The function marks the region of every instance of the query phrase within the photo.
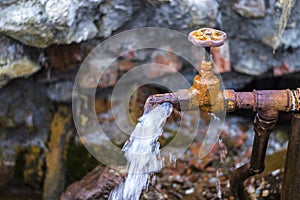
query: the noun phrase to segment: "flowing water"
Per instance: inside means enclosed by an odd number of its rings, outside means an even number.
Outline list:
[[[134,130],[131,134],[130,138],[125,144],[122,149],[124,153],[127,160],[127,166],[128,174],[126,178],[124,183],[121,184],[111,192],[109,199],[112,200],[124,200],[122,199],[138,200],[143,190],[147,188],[149,184],[150,178],[154,173],[159,171],[162,169],[163,163],[162,159],[160,157],[160,145],[158,141],[159,136],[162,134],[164,125],[166,120],[170,115],[173,109],[172,104],[168,103],[163,103],[148,113],[143,115],[140,119]],[[154,177],[151,179],[155,181]]]

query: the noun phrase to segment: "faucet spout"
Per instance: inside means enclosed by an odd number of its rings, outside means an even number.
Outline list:
[[[165,102],[169,102],[172,103],[174,108],[177,109],[178,109],[178,97],[177,92],[172,93],[158,94],[157,94],[149,96],[146,101],[144,105],[144,114],[148,113],[151,110],[157,105],[161,104]]]
[[[191,93],[190,93],[189,89],[181,89],[176,92],[171,93],[159,94],[155,94],[148,97],[145,103],[144,108],[144,114],[147,113],[157,105],[162,103],[167,102],[171,103],[175,109],[179,111],[183,111],[194,110],[198,108],[198,101],[196,100],[197,96],[196,96]]]

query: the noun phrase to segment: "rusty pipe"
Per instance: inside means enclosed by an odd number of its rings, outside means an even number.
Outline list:
[[[286,162],[284,172],[283,184],[282,191],[281,200],[289,200],[300,199],[300,189],[299,191],[300,185],[300,138],[300,113],[295,113],[293,116],[289,138],[289,142],[287,152]]]
[[[255,112],[262,110],[272,110],[289,112],[290,111],[300,111],[300,88],[293,90],[255,90],[252,92],[236,92],[233,90],[227,90],[219,91],[214,97],[210,97],[203,101],[203,99],[199,100],[200,97],[199,94],[194,92],[194,87],[193,90],[189,89],[181,89],[176,92],[172,93],[161,94],[157,94],[149,96],[145,104],[144,108],[144,112],[148,112],[154,106],[161,103],[165,102],[169,102],[173,104],[174,108],[180,111],[185,111],[198,109],[209,112],[219,112],[223,111],[228,112],[232,112],[238,109],[251,109]],[[211,103],[209,99],[214,99],[214,104]],[[205,96],[210,96],[210,94],[206,94]]]
[[[178,97],[178,93],[176,92],[173,93],[157,94],[149,96],[146,101],[144,105],[144,114],[147,113],[155,107],[155,105],[161,104],[165,102],[169,102],[172,103],[174,108],[178,110],[180,110],[179,105],[178,107],[179,102]]]
[[[244,181],[250,177],[263,172],[265,167],[265,158],[269,137],[271,131],[277,123],[278,115],[278,111],[274,110],[260,110],[256,115],[254,122],[254,129],[255,133],[250,161],[250,162],[242,166],[234,171],[230,177],[230,188],[236,200],[241,200],[248,199],[248,195],[244,188]]]

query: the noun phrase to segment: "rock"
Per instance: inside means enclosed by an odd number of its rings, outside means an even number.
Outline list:
[[[15,78],[22,77],[27,77],[33,74],[38,71],[41,67],[28,58],[28,53],[24,51],[23,45],[19,44],[8,38],[3,36],[0,36],[0,88],[7,84],[9,81]]]
[[[239,14],[244,17],[249,18],[257,18],[264,17],[265,15],[265,10],[266,12],[264,0],[239,0],[239,2],[234,4],[233,9]]]
[[[282,36],[282,37],[281,41],[285,48],[292,47],[292,48],[296,48],[300,47],[300,40],[299,42],[300,33],[299,28],[300,30],[300,25],[298,21],[297,27],[290,29],[285,30]]]
[[[26,59],[16,60],[18,61],[13,61],[9,64],[0,68],[0,88],[7,84],[10,80],[15,78],[22,77],[27,77],[33,74],[39,70],[40,70],[40,66],[25,58]]]
[[[81,61],[83,56],[79,45],[75,43],[73,43],[69,45],[54,45],[50,47],[45,50],[46,62],[45,66],[53,68],[59,72],[63,72],[68,71],[74,68],[75,64],[76,64]]]
[[[244,73],[249,75],[258,76],[266,72],[269,68],[265,63],[261,61],[257,58],[253,56],[248,56],[250,57],[242,57],[234,67],[235,70],[239,72]]]
[[[142,197],[141,195],[141,200],[152,200],[150,199],[163,200],[167,198],[164,198],[163,194],[155,189],[153,189],[146,192],[143,192]]]
[[[252,76],[239,73],[235,72],[231,72],[223,74],[222,75],[222,80],[225,88],[230,89],[238,90],[242,89],[254,79],[254,77]]]
[[[166,27],[181,30],[189,28],[198,28],[201,26],[215,27],[217,24],[216,20],[218,12],[218,8],[219,6],[216,0],[205,0],[199,1],[189,0],[185,1],[177,0],[171,1],[166,1],[159,5],[157,7],[151,23],[150,25]]]
[[[76,16],[76,12],[77,6],[72,0],[63,0],[65,1],[57,0],[48,0],[45,5],[45,12],[47,13],[48,21],[54,25],[58,30],[63,29],[66,27],[71,27],[74,22]]]
[[[5,188],[7,184],[10,180],[12,176],[12,173],[11,172],[5,164],[3,160],[2,156],[0,156],[0,191],[4,188]],[[1,154],[3,153],[1,152],[0,152]]]
[[[173,51],[167,52],[169,51],[155,50],[151,55],[151,63],[155,63],[158,64],[159,68],[159,71],[156,64],[154,67],[152,67],[150,66],[145,69],[145,73],[148,78],[153,78],[162,76],[166,74],[174,73],[178,71],[182,68],[182,63],[177,56],[172,53],[169,53]]]
[[[73,87],[74,83],[71,81],[60,81],[62,82],[57,82],[49,85],[47,89],[47,92],[48,98],[52,100],[52,101],[61,102],[65,102],[70,103],[72,100],[72,95]]]
[[[65,186],[65,157],[64,155],[68,136],[71,131],[70,129],[71,125],[71,113],[69,109],[65,106],[60,106],[57,111],[54,115],[51,124],[51,132],[50,139],[48,143],[48,150],[45,155],[46,161],[46,173],[44,182],[43,193],[43,199],[48,200],[59,199],[59,197],[63,191]]]
[[[69,186],[68,187],[65,192],[61,195],[60,200],[70,200],[74,199],[81,200],[88,200],[97,199],[101,200],[108,199],[110,192],[124,180],[125,172],[126,171],[122,170],[116,171],[109,168],[104,168],[100,167],[97,167],[83,178],[81,180],[74,183]]]
[[[43,180],[44,174],[43,167],[44,169],[43,150],[41,146],[37,146],[31,145],[33,146],[25,147],[20,147],[16,148],[16,154],[17,154],[15,163],[14,174],[14,178],[13,176],[14,181],[20,183],[29,185],[34,188],[40,190]]]
[[[231,71],[230,54],[229,45],[228,41],[226,41],[223,46],[219,47],[215,47],[211,48],[211,52],[213,56],[213,59],[215,63],[216,68],[218,73],[222,73]]]
[[[1,127],[15,128],[24,126],[31,129],[30,133],[33,135],[37,133],[43,137],[48,132],[49,114],[49,107],[50,105],[47,99],[46,92],[46,87],[42,84],[37,84],[31,80],[15,80],[13,84],[10,84],[2,88],[0,94],[0,121]],[[28,142],[23,141],[22,144],[26,144]],[[38,131],[33,130],[37,127]],[[13,140],[18,140],[15,134],[16,138]]]
[[[103,15],[99,21],[98,24],[99,31],[98,35],[104,37],[109,37],[112,33],[114,31],[124,25],[124,23],[132,19],[133,15],[137,10],[139,7],[139,1],[125,0],[108,0],[110,1],[105,1],[100,7],[100,11]]]
[[[294,68],[289,66],[285,61],[283,64],[278,67],[274,67],[273,70],[273,74],[276,78],[276,76],[280,76],[286,74],[294,72]]]
[[[264,17],[259,19],[248,19],[235,14],[235,12],[232,8],[235,2],[220,2],[220,8],[221,6],[223,28],[226,33],[230,41],[230,55],[231,63],[234,69],[240,64],[242,59],[253,60],[258,60],[257,64],[261,65],[261,67],[254,65],[247,70],[236,70],[245,73],[249,73],[249,75],[258,74],[262,75],[262,73],[268,70],[271,70],[273,66],[280,66],[283,62],[287,62],[291,66],[297,69],[298,64],[295,61],[298,54],[297,52],[297,48],[293,48],[294,44],[291,44],[295,37],[295,36],[299,29],[299,20],[300,4],[297,0],[291,10],[291,14],[288,18],[286,29],[283,31],[282,42],[278,37],[279,31],[280,15],[284,12],[275,5],[277,1],[273,0],[268,3],[264,0],[266,11]],[[283,40],[287,41],[283,49],[284,50],[272,51],[282,45]],[[287,36],[286,31],[290,32],[292,37],[287,40],[283,38]],[[233,21],[237,25],[232,25]],[[295,46],[297,46],[297,42],[295,41]]]
[[[40,48],[44,48],[56,43],[61,44],[67,44],[72,42],[76,42],[78,43],[85,40],[93,38],[97,33],[97,28],[93,22],[98,19],[100,14],[97,9],[102,0],[75,1],[67,0],[49,0],[45,1],[35,0],[26,0],[24,1],[0,3],[0,32],[20,41],[25,44]]]
[[[89,153],[85,146],[81,143],[79,138],[78,137],[77,133],[76,133],[72,135],[71,136],[66,146],[65,153],[66,157],[65,155],[66,163],[65,161],[66,175],[66,182],[68,183],[72,183],[79,180],[85,176],[96,167],[99,165],[99,161],[93,156]]]

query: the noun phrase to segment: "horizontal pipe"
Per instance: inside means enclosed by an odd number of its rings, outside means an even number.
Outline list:
[[[203,99],[199,100],[199,96],[188,89],[181,89],[176,92],[172,93],[161,94],[157,94],[150,96],[147,100],[144,108],[147,112],[156,104],[160,104],[164,102],[171,102],[176,109],[182,111],[193,110],[198,109],[210,112],[219,112],[221,111],[232,112],[236,109],[252,109],[253,111],[266,110],[287,111],[285,112],[294,111],[300,111],[300,89],[292,91],[288,89],[286,90],[255,90],[252,92],[236,92],[233,90],[226,90],[220,91],[216,96],[208,98],[214,100],[213,106],[211,102],[203,102],[202,103]]]

